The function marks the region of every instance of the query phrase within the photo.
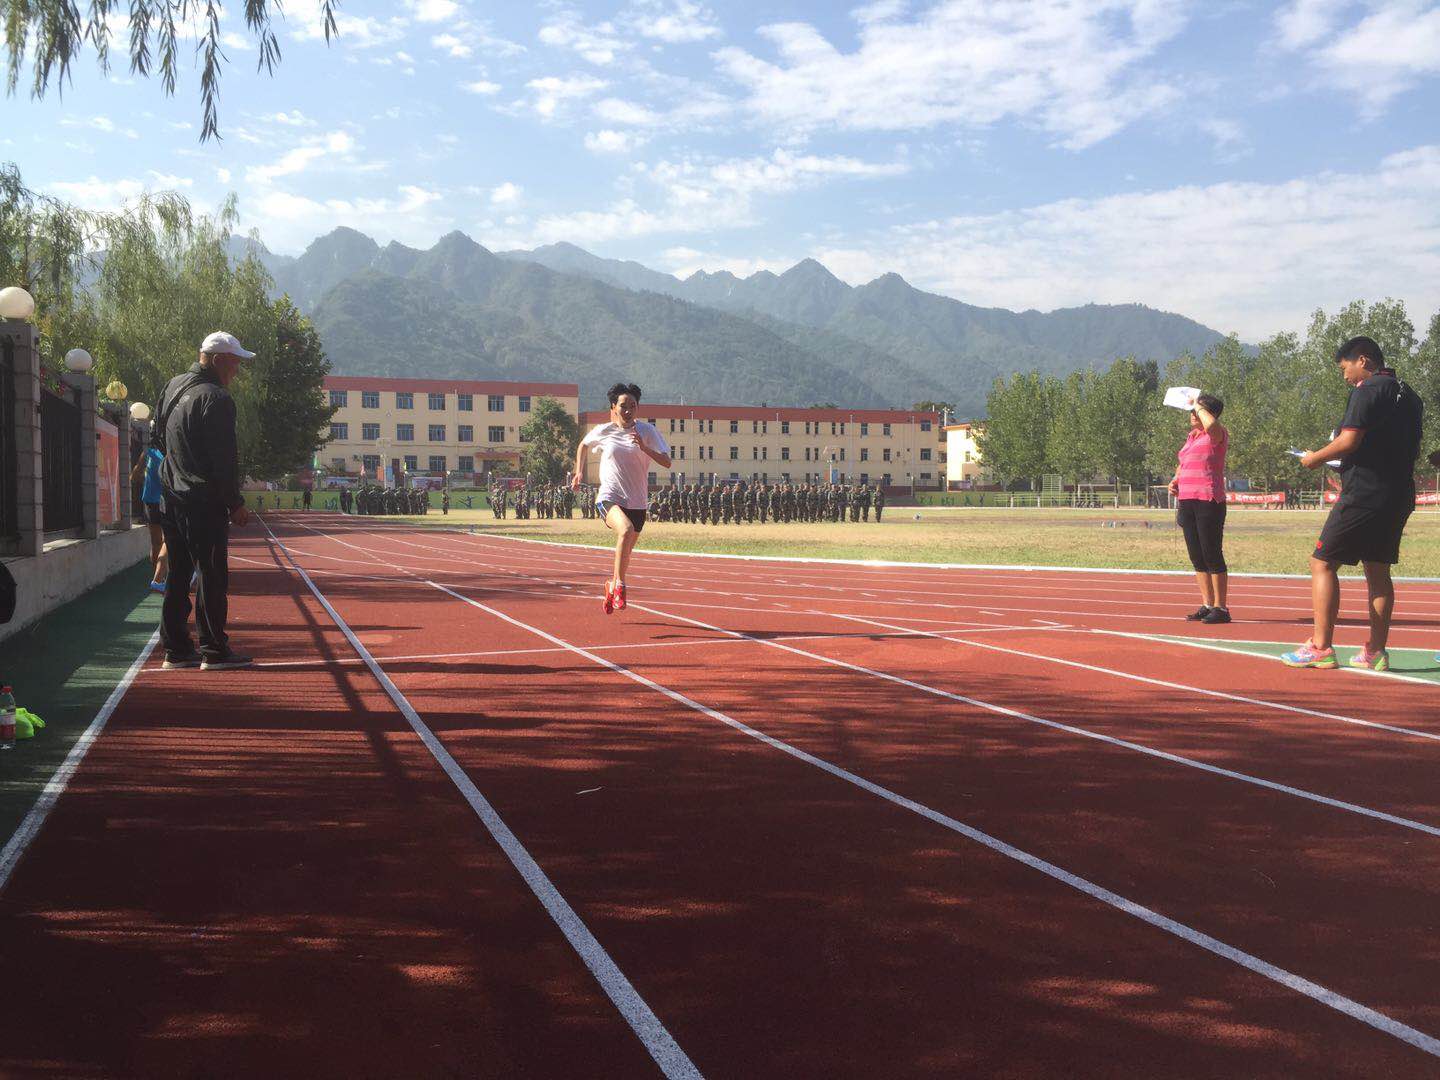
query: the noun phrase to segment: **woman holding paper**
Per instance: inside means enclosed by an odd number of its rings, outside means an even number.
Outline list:
[[[1228,572],[1223,553],[1223,534],[1226,515],[1224,472],[1229,433],[1219,421],[1224,402],[1211,394],[1200,393],[1193,398],[1188,437],[1179,452],[1177,470],[1169,485],[1170,493],[1177,498],[1177,520],[1182,530],[1201,594],[1201,607],[1186,619],[1213,624],[1232,622],[1227,604]]]

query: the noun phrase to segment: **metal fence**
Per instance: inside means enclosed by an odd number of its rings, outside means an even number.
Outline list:
[[[0,543],[19,538],[17,499],[18,487],[18,464],[15,422],[16,418],[16,399],[13,342],[7,337],[0,340]]]
[[[82,431],[79,390],[69,390],[64,398],[46,388],[41,394],[41,416],[43,471],[43,528],[46,533],[79,528],[83,525],[82,480]]]

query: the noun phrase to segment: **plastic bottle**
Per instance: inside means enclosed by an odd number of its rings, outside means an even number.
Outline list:
[[[9,750],[15,748],[16,742],[16,706],[11,685],[0,686],[0,750]]]

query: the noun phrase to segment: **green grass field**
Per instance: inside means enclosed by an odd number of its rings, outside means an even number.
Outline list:
[[[1013,510],[891,507],[882,524],[702,525],[652,523],[643,534],[642,548],[654,550],[922,562],[1087,566],[1125,568],[1189,570],[1183,540],[1172,512],[1141,510]],[[1226,557],[1232,571],[1308,573],[1308,556],[1324,518],[1324,512],[1231,509],[1226,527]],[[600,522],[580,519],[564,520],[495,521],[489,511],[453,509],[447,518],[435,513],[410,520],[430,526],[471,526],[488,533],[610,547],[612,537]],[[1417,510],[1408,527],[1397,575],[1440,576],[1440,513]]]

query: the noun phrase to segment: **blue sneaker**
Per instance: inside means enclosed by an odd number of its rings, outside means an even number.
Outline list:
[[[149,590],[163,594],[166,590],[166,586],[164,582],[156,581],[152,580],[149,584]]]
[[[1282,655],[1281,660],[1286,666],[1300,668],[1335,669],[1338,665],[1338,661],[1332,648],[1318,649],[1308,640],[1303,645],[1294,651]]]

